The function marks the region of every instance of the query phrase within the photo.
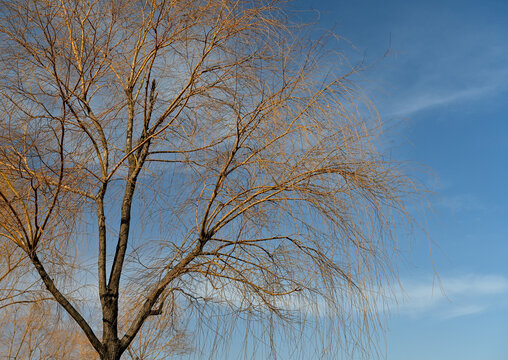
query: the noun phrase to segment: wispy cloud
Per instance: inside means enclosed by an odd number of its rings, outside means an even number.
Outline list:
[[[433,91],[422,91],[420,94],[416,94],[404,100],[398,108],[397,106],[391,115],[394,116],[407,116],[418,112],[424,110],[457,102],[479,97],[496,89],[496,85],[487,85],[465,89],[457,89],[449,91],[445,91],[437,89],[433,89]]]
[[[452,309],[442,316],[446,319],[450,319],[465,316],[476,314],[484,311],[488,308],[486,306],[476,305],[467,305],[463,306],[458,306]]]
[[[383,116],[408,117],[422,111],[443,106],[457,106],[465,103],[472,104],[487,97],[506,91],[507,85],[505,80],[508,75],[508,51],[505,45],[506,29],[487,24],[482,27],[472,27],[462,19],[453,23],[450,17],[441,19],[448,30],[444,36],[436,30],[417,31],[418,27],[407,28],[407,24],[400,25],[404,27],[395,30],[394,56],[387,71],[382,74],[382,82],[391,86],[385,90],[391,93],[389,97],[382,99],[380,109]],[[428,41],[431,36],[436,36],[436,42],[430,45]]]
[[[508,278],[503,276],[495,275],[466,275],[455,277],[445,277],[441,279],[439,283],[431,279],[426,281],[410,282],[403,283],[404,291],[396,294],[392,307],[402,315],[415,316],[433,315],[445,319],[449,319],[479,313],[485,311],[492,305],[496,303],[496,296],[501,295],[508,294]]]

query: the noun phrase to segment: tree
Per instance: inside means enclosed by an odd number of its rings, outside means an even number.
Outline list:
[[[16,297],[2,295],[2,306],[20,309],[28,303],[54,300],[64,310],[63,321],[73,321],[102,360],[120,359],[122,354],[153,359],[167,351],[191,349],[185,334],[202,335],[213,348],[232,333],[231,321],[257,320],[246,331],[259,331],[260,343],[275,357],[277,348],[273,341],[278,324],[305,337],[301,329],[312,323],[329,325],[336,335],[349,334],[341,346],[358,345],[379,321],[379,294],[395,276],[394,258],[397,252],[396,225],[409,222],[403,205],[416,188],[395,162],[384,159],[374,148],[375,112],[354,83],[361,66],[349,67],[324,39],[306,41],[305,28],[290,21],[281,2],[260,0],[44,1],[15,0],[2,2],[0,27],[1,61],[0,198],[2,255],[10,258],[3,282],[17,280]],[[29,299],[27,289],[37,290],[37,300]]]

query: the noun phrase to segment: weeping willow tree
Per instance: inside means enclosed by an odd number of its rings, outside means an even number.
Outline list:
[[[0,137],[0,237],[2,253],[1,307],[25,316],[48,301],[58,305],[58,320],[78,330],[67,341],[81,348],[84,340],[99,359],[161,359],[184,352],[200,357],[252,355],[256,350],[265,357],[285,353],[295,357],[311,343],[322,356],[368,348],[372,334],[381,325],[382,295],[396,277],[397,227],[410,221],[404,206],[417,189],[396,163],[385,159],[376,149],[376,114],[355,83],[361,66],[348,66],[331,42],[309,40],[304,27],[291,21],[284,2],[258,0],[48,1],[2,0],[0,27]],[[26,334],[51,331],[52,327],[27,321]],[[66,357],[83,356],[67,350]]]

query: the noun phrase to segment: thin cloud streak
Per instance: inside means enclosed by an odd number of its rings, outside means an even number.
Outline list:
[[[462,90],[458,90],[448,93],[425,92],[404,101],[404,105],[392,113],[391,116],[407,116],[428,109],[474,98],[484,95],[496,89],[496,85],[488,85],[479,87]]]
[[[443,319],[450,319],[468,315],[476,314],[488,310],[489,306],[495,302],[495,297],[504,294],[508,294],[508,278],[497,275],[468,275],[464,276],[442,278],[439,283],[433,280],[425,281],[414,283],[403,283],[404,290],[399,293],[395,294],[390,308],[396,311],[401,315],[416,317],[421,316],[433,315]]]
[[[468,305],[464,306],[460,306],[455,308],[451,310],[442,316],[446,319],[451,319],[466,316],[480,313],[485,311],[487,308],[486,306],[476,305]]]
[[[405,28],[397,29],[394,34],[398,34],[394,43],[394,56],[391,64],[393,67],[380,79],[386,84],[391,84],[391,96],[384,100],[383,115],[402,117],[409,116],[422,111],[448,105],[454,105],[466,101],[471,103],[506,90],[506,86],[508,52],[505,46],[505,29],[487,24],[483,27],[469,27],[462,21],[451,23],[452,19],[446,17],[446,25],[449,30],[445,36],[440,37],[434,45],[429,47],[427,41],[430,32],[412,32]],[[397,52],[398,48],[404,51]],[[471,51],[474,46],[475,52]]]

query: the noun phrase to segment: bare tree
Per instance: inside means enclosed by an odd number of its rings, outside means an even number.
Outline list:
[[[20,262],[19,298],[4,296],[2,305],[19,308],[30,285],[39,284],[38,295],[55,300],[78,327],[102,360],[119,359],[125,353],[134,358],[156,358],[174,351],[198,351],[200,346],[227,347],[228,334],[234,336],[234,322],[246,331],[246,338],[276,357],[278,330],[293,332],[295,344],[306,336],[303,328],[327,324],[332,333],[321,332],[322,337],[341,342],[341,348],[356,347],[371,335],[379,320],[379,296],[396,274],[393,260],[397,253],[396,226],[408,221],[404,207],[407,196],[415,192],[415,186],[398,168],[398,163],[387,161],[375,150],[376,113],[353,82],[361,66],[352,67],[333,51],[332,42],[306,40],[305,28],[291,22],[280,1],[244,0],[100,1],[11,0],[1,2],[0,39],[1,48],[0,193],[2,263],[8,257],[5,281]],[[202,339],[193,345],[190,338]]]

